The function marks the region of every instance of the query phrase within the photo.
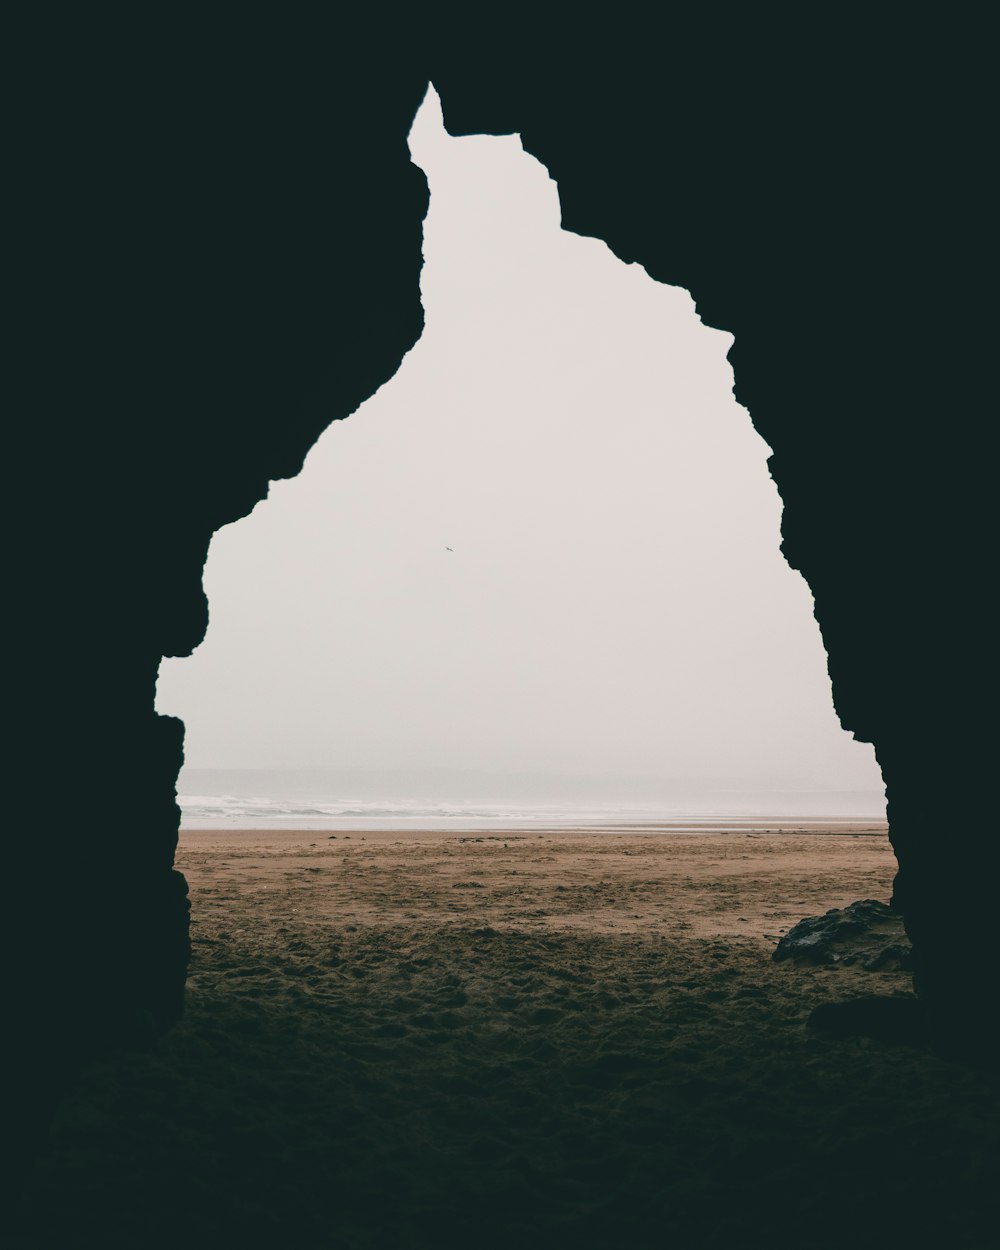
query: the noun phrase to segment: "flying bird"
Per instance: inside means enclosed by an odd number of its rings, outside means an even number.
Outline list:
[[[450,547],[446,546],[446,551],[453,552],[453,549]]]

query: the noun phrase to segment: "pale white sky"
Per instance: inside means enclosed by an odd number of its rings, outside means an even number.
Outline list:
[[[414,123],[410,149],[431,183],[423,281],[427,329],[394,378],[348,420],[334,423],[314,447],[299,478],[277,483],[251,516],[215,535],[205,576],[212,617],[207,639],[191,659],[163,661],[157,708],[186,720],[188,764],[206,767],[462,768],[495,771],[778,779],[807,787],[882,790],[873,750],[842,731],[833,712],[825,658],[808,588],[779,555],[780,501],[766,467],[768,449],[732,395],[731,336],[703,326],[686,291],[655,284],[639,266],[624,266],[602,243],[561,232],[557,187],[515,137],[448,137],[432,92]]]

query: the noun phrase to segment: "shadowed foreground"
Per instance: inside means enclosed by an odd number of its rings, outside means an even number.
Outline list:
[[[552,1246],[820,1246],[898,1244],[986,1247],[996,1230],[998,1080],[915,1049],[864,1040],[833,1042],[808,1034],[803,1023],[815,1004],[856,993],[908,994],[904,973],[771,964],[774,939],[800,917],[862,897],[887,897],[894,865],[883,836],[855,830],[850,834],[749,833],[688,837],[558,834],[185,834],[179,862],[193,885],[195,957],[186,1016],[154,1054],[104,1062],[63,1108],[31,1184],[23,1246]]]

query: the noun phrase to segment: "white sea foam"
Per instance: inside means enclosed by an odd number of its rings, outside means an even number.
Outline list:
[[[885,799],[879,794],[855,791],[809,791],[800,789],[692,788],[686,793],[676,787],[661,794],[643,793],[644,786],[637,781],[635,797],[621,797],[622,782],[615,797],[606,797],[594,781],[575,795],[558,794],[557,780],[526,779],[496,778],[491,798],[469,797],[470,779],[452,779],[450,786],[436,779],[446,797],[434,792],[433,778],[407,795],[390,778],[370,778],[365,793],[340,791],[294,773],[228,773],[224,779],[231,784],[214,792],[210,782],[223,779],[203,770],[191,770],[210,784],[188,793],[182,782],[178,801],[182,810],[182,828],[302,828],[311,829],[464,828],[468,829],[598,827],[644,830],[656,825],[695,830],[708,825],[772,822],[883,820]]]

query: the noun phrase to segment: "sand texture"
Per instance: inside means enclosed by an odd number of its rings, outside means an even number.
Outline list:
[[[23,1246],[410,1247],[797,1247],[916,1245],[983,1248],[997,1244],[999,1084],[994,1073],[965,1067],[922,1049],[863,1039],[832,1041],[809,1033],[803,1022],[816,1004],[855,993],[909,994],[906,974],[771,962],[775,941],[796,920],[860,898],[888,899],[895,863],[882,832],[860,827],[835,833],[757,832],[688,836],[582,833],[185,833],[177,861],[192,885],[194,954],[186,1019],[151,1055],[124,1055],[100,1065],[63,1109],[31,1184]]]

